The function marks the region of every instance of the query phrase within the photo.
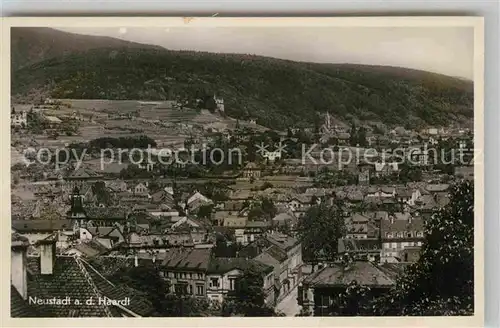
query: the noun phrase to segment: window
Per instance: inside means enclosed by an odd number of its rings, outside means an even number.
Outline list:
[[[175,272],[174,274],[174,278],[178,278],[178,273]]]
[[[202,273],[198,273],[198,279],[203,279],[203,274]]]
[[[411,238],[412,237],[412,233],[411,232],[407,232],[406,236],[408,237],[406,238]]]
[[[230,279],[229,277],[229,288],[230,290],[234,290],[235,288],[235,282],[236,278],[231,277]]]
[[[421,232],[417,232],[417,237],[423,237],[423,233]]]
[[[210,287],[219,287],[219,279],[217,278],[211,278],[210,281]]]
[[[180,283],[175,285],[175,293],[178,295],[186,295],[188,290],[188,285],[185,283]]]
[[[192,295],[193,293],[193,286],[191,285],[187,286],[189,287],[189,294]]]
[[[196,288],[196,295],[201,296],[205,295],[204,294],[204,286],[202,285],[197,285]]]

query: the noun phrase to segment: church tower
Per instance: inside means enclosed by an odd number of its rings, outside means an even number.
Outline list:
[[[67,218],[71,220],[75,220],[79,227],[82,227],[87,216],[86,215],[83,205],[83,197],[80,193],[78,187],[75,186],[72,193],[70,197],[71,207],[69,211],[67,213]]]

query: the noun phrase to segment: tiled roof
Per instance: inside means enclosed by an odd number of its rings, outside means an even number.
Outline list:
[[[84,210],[87,217],[89,219],[103,220],[108,219],[117,219],[126,220],[128,212],[122,207],[85,207]]]
[[[295,238],[281,233],[276,232],[274,233],[269,233],[265,235],[265,239],[271,243],[272,244],[277,246],[281,249],[285,250],[286,251],[300,243],[298,239]]]
[[[86,168],[79,168],[79,169],[75,171],[71,171],[68,175],[67,178],[79,179],[90,178],[97,178],[102,176],[102,175],[97,173],[90,169]]]
[[[11,285],[10,292],[10,297],[11,317],[15,318],[19,318],[23,317],[25,318],[30,317],[34,317],[41,316],[35,308],[28,305],[28,304],[21,296],[14,286]]]
[[[268,253],[267,252],[263,252],[255,257],[254,260],[266,265],[271,266],[279,266],[281,262],[272,256]]]
[[[428,195],[423,195],[418,198],[416,202],[416,203],[421,209],[426,210],[431,210],[438,207],[438,205],[436,201],[432,195],[426,194]]]
[[[443,192],[448,190],[449,188],[449,184],[428,184],[425,189],[430,192]]]
[[[11,227],[16,231],[21,233],[38,232],[50,232],[60,230],[72,230],[73,226],[72,220],[12,220]]]
[[[297,222],[297,218],[293,215],[289,213],[279,213],[281,214],[277,214],[272,220],[273,221],[284,222],[288,221],[294,224]]]
[[[254,260],[249,260],[242,258],[211,258],[207,273],[215,273],[222,274],[230,271],[235,269],[239,269],[243,271],[249,269],[254,269],[261,272],[266,273],[273,271],[273,267],[259,262]]]
[[[40,274],[40,257],[28,257],[28,295],[32,297],[37,297],[43,299],[58,298],[63,299],[67,297],[71,297],[71,303],[68,305],[31,305],[44,316],[51,317],[96,317],[121,316],[112,306],[100,305],[96,302],[88,305],[85,301],[92,298],[96,300],[100,297],[106,297],[113,300],[119,300],[127,297],[131,297],[131,305],[125,307],[139,315],[147,315],[152,309],[148,301],[143,298],[138,298],[128,289],[114,285],[108,281],[89,264],[81,259],[76,257],[64,256],[57,256],[54,264],[53,273],[49,275],[44,275]],[[79,306],[73,302],[78,299],[80,302]]]
[[[211,249],[199,249],[193,248],[189,249],[181,248],[176,248],[168,250],[165,254],[161,265],[166,268],[173,269],[183,270],[187,270],[206,271],[209,266],[211,253]]]
[[[93,239],[87,242],[83,242],[74,246],[74,249],[78,250],[80,252],[84,255],[89,258],[94,257],[107,251],[109,249],[94,239]]]
[[[323,286],[329,286],[333,287],[338,286],[348,286],[351,282],[356,281],[358,284],[366,286],[372,286],[389,287],[394,285],[395,281],[375,265],[366,261],[354,261],[347,267],[345,267],[341,264],[336,264],[324,268],[312,274],[305,279],[303,283],[305,285],[318,287]]]
[[[413,190],[412,190],[408,188],[397,188],[396,191],[396,196],[399,197],[411,197],[413,194]]]
[[[367,239],[338,239],[338,253],[349,252],[367,251],[372,250],[380,250],[381,246],[378,238],[374,238],[370,239],[366,238]]]
[[[270,223],[266,221],[247,221],[245,227],[248,228],[266,228],[270,226]]]
[[[412,214],[406,213],[396,213],[393,221],[391,224],[391,218],[382,220],[381,223],[381,231],[383,239],[387,232],[397,232],[414,231],[423,232],[424,228],[424,223],[422,217],[414,217],[410,215]],[[411,217],[411,221],[409,220]]]
[[[269,255],[275,259],[280,263],[284,262],[287,258],[287,256],[286,252],[275,245],[272,245],[272,246],[266,249],[263,253],[269,254]]]
[[[112,300],[121,300],[127,297],[130,297],[130,305],[127,306],[128,309],[141,316],[147,316],[153,311],[152,304],[136,290],[123,285],[115,285],[107,279],[87,262],[83,261],[84,265],[91,277],[95,285],[100,291],[105,296]],[[112,308],[112,312],[114,312]]]

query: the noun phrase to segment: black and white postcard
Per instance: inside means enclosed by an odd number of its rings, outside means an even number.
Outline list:
[[[128,318],[120,326],[179,325],[268,326],[398,325],[480,326],[484,317],[483,174],[483,19],[474,17],[262,18],[9,18],[3,24],[3,139],[7,150],[2,161],[4,230],[5,250],[10,249],[10,265],[4,264],[5,303],[11,303],[9,324],[70,325],[59,318],[82,320],[86,318]],[[260,317],[260,323],[245,317]]]

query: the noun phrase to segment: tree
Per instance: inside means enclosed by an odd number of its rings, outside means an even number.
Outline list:
[[[397,280],[396,284],[387,295],[376,301],[373,306],[376,313],[380,315],[472,315],[474,308],[474,260],[473,256],[474,236],[474,187],[472,182],[466,181],[452,188],[450,203],[446,206],[436,211],[425,224],[425,239],[419,261],[408,268],[405,273]]]
[[[371,289],[366,286],[360,285],[354,280],[349,284],[345,290],[338,294],[333,303],[328,309],[331,316],[346,316],[369,315],[371,311],[370,303],[372,298],[370,296]]]
[[[210,205],[203,205],[198,209],[197,216],[200,218],[204,218],[208,219],[211,217],[213,206],[213,204],[208,204]]]
[[[248,267],[243,273],[235,282],[235,292],[228,296],[228,300],[223,303],[223,314],[227,316],[236,314],[253,317],[258,316],[274,316],[275,314],[274,310],[264,302],[266,297],[263,289],[264,283],[264,278],[262,273],[253,267]]]
[[[324,203],[310,207],[307,211],[304,216],[300,217],[298,221],[297,230],[298,237],[302,244],[304,258],[314,264],[319,262],[323,258],[330,260],[336,259],[338,239],[345,235],[344,211],[342,205],[337,199],[331,206]]]
[[[102,181],[98,181],[92,185],[92,190],[96,198],[96,203],[101,204],[108,206],[112,205],[112,195],[106,187],[105,183]]]
[[[110,280],[117,283],[122,283],[143,293],[152,304],[155,310],[155,315],[160,316],[164,315],[165,298],[165,294],[168,290],[169,286],[160,276],[157,268],[150,266],[136,266],[138,267],[126,268],[122,268],[115,273],[110,278]]]

